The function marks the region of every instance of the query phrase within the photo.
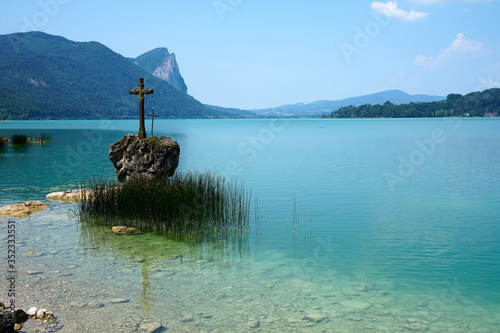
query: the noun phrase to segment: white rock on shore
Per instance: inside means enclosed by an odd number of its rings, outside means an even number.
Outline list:
[[[70,202],[78,202],[83,200],[83,198],[89,199],[92,194],[93,194],[93,190],[87,189],[76,189],[72,190],[55,192],[51,193],[46,196],[46,199],[53,201]]]

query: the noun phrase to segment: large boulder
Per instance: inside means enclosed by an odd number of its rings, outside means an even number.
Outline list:
[[[29,201],[21,203],[0,207],[0,215],[10,217],[16,217],[23,218],[32,214],[43,210],[49,207],[43,203],[39,201]]]
[[[0,332],[5,333],[12,333],[17,332],[21,330],[24,324],[28,320],[28,316],[22,309],[17,309],[14,311],[9,310],[5,310],[0,307],[0,322]]]
[[[176,141],[168,137],[158,137],[152,136],[145,139],[141,139],[136,135],[129,134],[109,147],[109,157],[115,168],[115,171],[119,181],[123,183],[130,179],[137,178],[144,175],[153,177],[158,176],[173,176],[178,165],[179,161],[180,148]]]

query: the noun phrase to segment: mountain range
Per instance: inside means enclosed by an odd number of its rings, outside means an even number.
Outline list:
[[[250,110],[252,112],[258,115],[267,116],[304,116],[320,114],[328,114],[337,110],[342,107],[354,105],[357,106],[367,104],[382,104],[388,101],[396,105],[401,104],[405,104],[413,102],[431,102],[445,100],[447,97],[428,95],[411,95],[399,90],[388,90],[372,94],[332,101],[328,100],[321,100],[306,104],[302,103],[281,106],[273,108]]]
[[[147,88],[154,88],[154,94],[146,96],[146,110],[155,109],[156,114],[163,118],[203,118],[226,117],[228,114],[204,106],[197,100],[183,92],[182,77],[175,77],[177,65],[174,56],[167,55],[168,51],[162,50],[143,55],[133,60],[128,59],[97,42],[76,42],[60,37],[38,32],[0,35],[0,119],[99,119],[138,118],[138,103],[137,96],[129,96],[129,90],[137,88],[138,78],[143,77]],[[169,84],[165,79],[178,81],[180,90]],[[157,60],[159,54],[166,57],[162,60]],[[155,63],[160,65],[155,69]],[[165,70],[158,70],[159,66]],[[141,66],[135,65],[137,61]]]
[[[369,104],[382,104],[388,101],[397,104],[416,102],[432,102],[446,99],[446,97],[425,95],[410,95],[398,90],[389,90],[373,94],[333,101],[327,100],[316,101],[308,104],[300,103],[263,109],[247,110],[202,104],[187,93],[188,88],[180,73],[175,54],[162,47],[147,52],[136,58],[126,58],[97,42],[74,42],[62,37],[39,32],[30,32],[0,35],[0,119],[99,119],[138,118],[138,104],[137,97],[129,96],[128,90],[136,88],[138,77],[143,77],[147,88],[154,88],[154,94],[146,96],[146,110],[153,109],[162,118],[204,118],[272,116],[309,116],[321,114],[328,114],[342,107]]]

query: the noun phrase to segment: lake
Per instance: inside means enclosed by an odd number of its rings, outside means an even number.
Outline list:
[[[109,145],[138,130],[138,120],[74,121],[20,121],[0,122],[0,136],[50,134],[51,144],[0,148],[0,206],[30,200],[41,200],[51,208],[24,219],[10,219],[0,222],[1,269],[0,300],[7,300],[7,220],[15,221],[17,250],[16,306],[26,309],[35,306],[55,311],[57,325],[45,325],[46,331],[75,332],[136,332],[140,326],[157,321],[171,332],[231,332],[254,331],[301,332],[500,332],[500,144],[500,119],[446,119],[353,119],[156,120],[154,134],[173,137],[181,146],[180,163],[177,172],[211,169],[245,184],[258,202],[258,223],[253,223],[241,243],[224,242],[197,244],[177,242],[155,235],[118,236],[105,229],[80,226],[75,205],[48,201],[44,197],[50,192],[77,187],[80,182],[91,177],[116,177],[107,153]],[[29,320],[22,331],[35,332],[39,325]]]

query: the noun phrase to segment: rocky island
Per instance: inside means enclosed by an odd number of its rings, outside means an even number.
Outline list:
[[[168,137],[159,137],[151,136],[145,139],[139,139],[138,135],[127,134],[124,138],[113,144],[109,148],[109,157],[115,168],[116,175],[121,183],[128,181],[130,179],[137,178],[142,175],[154,177],[159,176],[173,176],[179,163],[180,148],[176,141]]]

